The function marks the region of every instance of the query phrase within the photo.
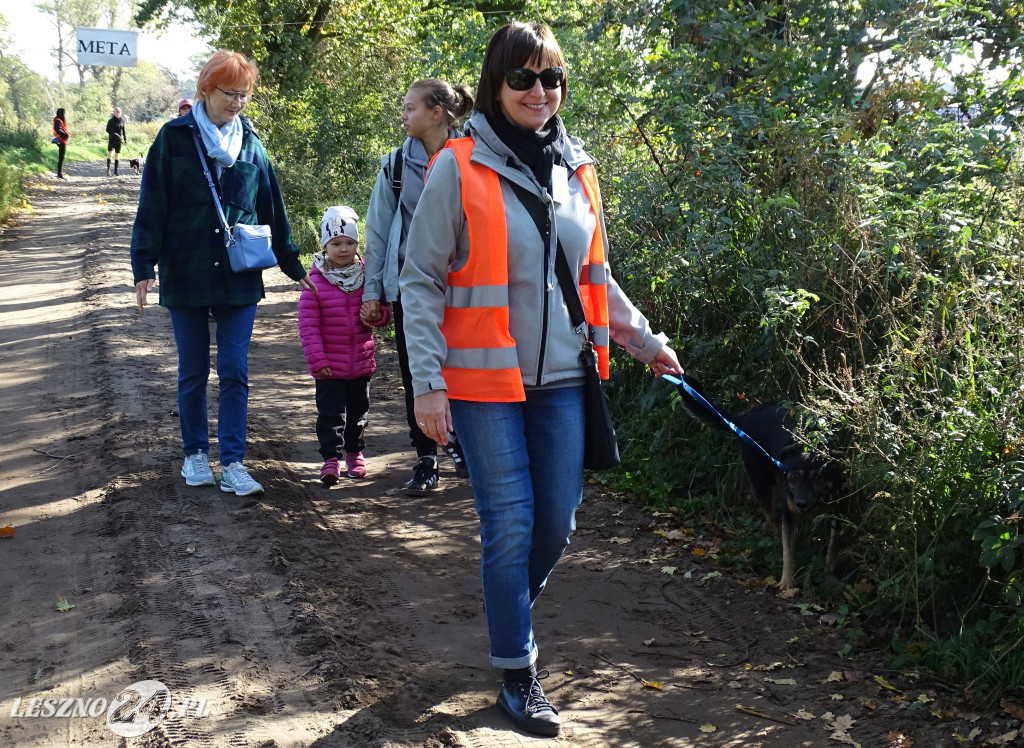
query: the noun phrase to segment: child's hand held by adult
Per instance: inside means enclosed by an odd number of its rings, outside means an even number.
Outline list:
[[[372,300],[370,301],[364,301],[361,307],[359,316],[362,322],[368,326],[380,321],[382,314],[378,300]]]

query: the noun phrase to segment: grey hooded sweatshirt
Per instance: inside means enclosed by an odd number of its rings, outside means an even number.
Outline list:
[[[525,388],[582,385],[583,373],[579,356],[583,339],[574,330],[554,268],[557,233],[576,282],[588,253],[596,221],[604,219],[600,208],[594,212],[575,170],[592,161],[579,140],[566,136],[560,118],[555,118],[564,142],[562,157],[569,173],[567,194],[556,191],[555,200],[495,133],[483,115],[475,112],[465,128],[475,140],[471,160],[489,167],[499,174],[507,224],[510,334],[515,341],[519,366]],[[461,198],[462,185],[458,165],[451,150],[443,150],[436,156],[412,220],[400,282],[407,345],[415,395],[447,389],[441,373],[447,354],[446,342],[440,328],[444,313],[448,271],[463,268],[469,255],[469,235]],[[668,340],[664,334],[653,334],[646,318],[636,309],[609,274],[608,293],[610,336],[638,360],[650,364]],[[547,248],[536,225],[508,182],[517,183],[545,204],[552,230]]]

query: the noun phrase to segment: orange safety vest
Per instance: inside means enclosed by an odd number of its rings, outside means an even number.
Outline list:
[[[444,316],[441,328],[446,340],[448,352],[442,372],[450,398],[486,402],[509,402],[526,400],[514,342],[509,332],[509,308],[506,213],[498,174],[490,168],[470,162],[474,139],[465,137],[447,142],[459,166],[462,183],[462,199],[469,235],[469,258],[460,270],[448,273]],[[609,345],[607,287],[609,274],[606,262],[600,216],[595,214],[600,203],[597,179],[591,164],[585,164],[576,171],[597,219],[589,253],[580,275],[579,290],[592,341],[597,352],[600,377],[607,379],[609,374]]]

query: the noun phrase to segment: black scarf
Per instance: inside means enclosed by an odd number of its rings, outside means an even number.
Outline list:
[[[496,134],[502,141],[532,172],[538,181],[546,190],[550,191],[552,170],[555,163],[562,163],[562,145],[560,121],[556,115],[547,122],[544,130],[535,131],[510,123],[500,109],[495,116],[487,116],[488,122]]]

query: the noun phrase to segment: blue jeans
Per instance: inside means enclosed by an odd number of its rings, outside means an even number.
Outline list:
[[[243,461],[246,447],[248,386],[247,371],[248,350],[254,322],[256,308],[256,304],[245,306],[225,306],[169,307],[178,354],[178,412],[185,455],[210,451],[206,394],[210,368],[210,340],[209,319],[211,314],[216,323],[217,371],[219,380],[218,425],[219,455],[222,466]]]
[[[544,589],[548,576],[566,547],[575,528],[575,511],[582,499],[583,451],[583,386],[527,391],[525,402],[500,403],[451,400],[451,408],[472,480],[476,506],[481,525],[481,571],[492,666],[508,669],[528,667],[538,659],[531,619],[531,606]]]

